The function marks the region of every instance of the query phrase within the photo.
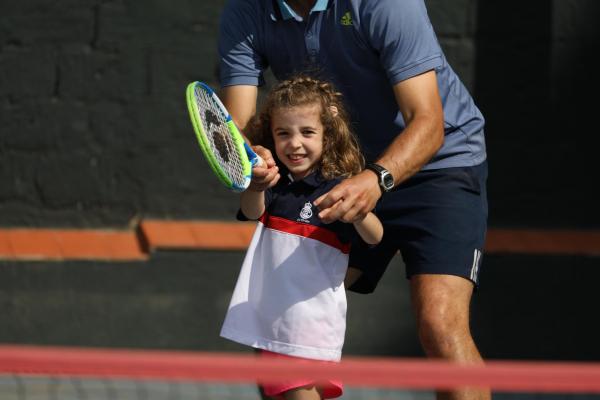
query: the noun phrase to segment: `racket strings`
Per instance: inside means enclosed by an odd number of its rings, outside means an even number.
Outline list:
[[[200,88],[195,88],[195,97],[200,115],[200,119],[211,150],[221,168],[236,186],[245,186],[246,178],[243,169],[244,163],[241,158],[227,124],[227,117],[222,111],[209,94]]]

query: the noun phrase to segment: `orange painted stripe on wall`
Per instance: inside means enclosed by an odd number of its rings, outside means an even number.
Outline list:
[[[231,222],[209,221],[180,221],[149,220],[140,222],[140,230],[151,249],[196,249],[219,250],[245,250],[249,244],[256,226],[256,222]]]
[[[567,254],[572,254],[592,256],[600,256],[600,231],[558,230],[528,230],[506,229],[489,229],[487,236],[485,251],[489,253],[525,253],[554,255]]]
[[[143,250],[138,237],[134,231],[85,230],[71,229],[46,229],[18,228],[14,229],[0,229],[0,259],[17,260],[36,260],[53,261],[76,260],[104,260],[108,261],[117,260],[146,260],[149,256]]]
[[[219,250],[242,251],[246,249],[251,240],[256,224],[251,222],[145,220],[135,229],[121,230],[66,229],[30,228],[0,228],[0,259],[11,260],[42,260],[51,261],[74,260],[138,261],[147,260],[153,250]],[[489,229],[485,249],[486,253],[600,256],[600,231],[563,230]]]
[[[11,257],[13,253],[9,240],[9,235],[7,231],[5,230],[0,230],[0,258],[5,258],[9,256],[10,255]]]

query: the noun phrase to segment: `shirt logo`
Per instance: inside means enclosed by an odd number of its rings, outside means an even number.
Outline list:
[[[351,14],[348,10],[342,17],[340,21],[341,24],[345,26],[349,26],[353,25]]]
[[[308,221],[313,215],[312,207],[312,203],[310,202],[306,202],[299,214],[301,222],[308,222]]]

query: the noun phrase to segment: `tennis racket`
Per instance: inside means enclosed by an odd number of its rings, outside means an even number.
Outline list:
[[[214,91],[206,84],[202,82],[192,82],[187,86],[186,95],[187,104],[192,124],[202,151],[205,157],[218,179],[227,187],[236,192],[241,192],[247,189],[251,181],[252,167],[262,163],[261,159],[250,147],[245,141],[226,109]]]

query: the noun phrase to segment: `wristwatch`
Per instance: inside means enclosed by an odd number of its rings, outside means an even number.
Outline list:
[[[379,185],[383,193],[389,192],[394,186],[394,181],[393,177],[389,171],[380,165],[373,163],[366,163],[365,168],[370,170],[376,173],[379,178]]]

